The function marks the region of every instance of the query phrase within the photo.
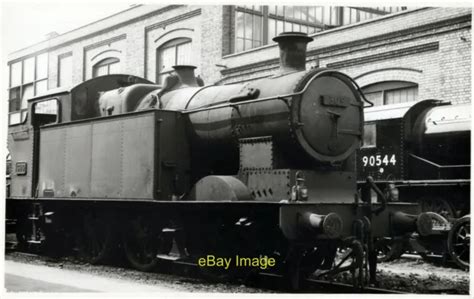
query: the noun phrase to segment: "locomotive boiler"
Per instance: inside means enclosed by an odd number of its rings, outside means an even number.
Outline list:
[[[92,263],[104,261],[122,247],[130,263],[140,270],[150,270],[164,260],[194,261],[198,258],[209,255],[228,257],[237,255],[251,257],[270,256],[278,260],[274,271],[282,272],[295,289],[304,277],[319,269],[326,277],[350,270],[355,276],[355,286],[362,287],[367,276],[364,270],[367,263],[370,269],[370,280],[375,281],[375,259],[374,238],[415,232],[429,236],[432,227],[431,218],[414,203],[386,203],[384,195],[377,204],[356,192],[355,153],[362,139],[364,98],[355,82],[348,76],[335,70],[320,68],[305,70],[306,45],[313,39],[301,33],[284,33],[274,39],[280,47],[280,70],[270,77],[241,84],[203,86],[202,80],[194,75],[193,66],[177,66],[161,87],[136,76],[112,75],[91,79],[69,90],[57,91],[30,100],[28,117],[23,124],[9,127],[9,147],[13,166],[8,207],[16,215],[18,238],[22,244],[43,244],[52,248],[67,247],[77,248],[82,256]],[[334,262],[339,248],[347,248],[345,256],[336,266]],[[365,188],[381,193],[369,177]]]
[[[399,240],[388,249],[385,259],[394,259],[401,255],[406,249],[411,248],[425,256],[428,252],[434,252],[452,260],[460,267],[469,268],[470,218],[470,163],[471,107],[470,103],[456,104],[447,101],[433,100],[424,100],[414,103],[405,103],[381,107],[368,108],[365,112],[365,143],[358,152],[357,165],[359,183],[364,184],[365,176],[372,176],[379,187],[391,195],[391,201],[419,202],[423,212],[436,212],[434,220],[437,225],[437,234],[428,238],[417,238],[404,245],[407,240]]]

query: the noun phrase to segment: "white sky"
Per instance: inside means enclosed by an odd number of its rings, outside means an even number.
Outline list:
[[[61,34],[108,16],[130,7],[131,3],[125,3],[118,1],[113,5],[109,2],[99,1],[95,3],[84,1],[80,2],[70,1],[55,2],[39,1],[20,1],[2,1],[1,10],[1,69],[2,79],[0,84],[2,90],[1,95],[6,95],[6,88],[8,88],[8,78],[7,57],[9,53],[32,45],[46,39],[46,34],[55,31]]]
[[[93,4],[85,2],[44,2],[46,3],[17,1],[14,2],[4,1],[2,5],[2,38],[9,42],[2,43],[2,49],[6,54],[45,40],[45,35],[50,32],[55,31],[61,34],[87,24],[108,16],[120,11],[128,8],[132,4],[120,3],[113,4],[101,2]]]

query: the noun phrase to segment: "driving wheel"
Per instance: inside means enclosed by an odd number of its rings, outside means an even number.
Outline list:
[[[162,254],[168,254],[171,250],[173,241],[171,237],[162,232],[163,226],[156,221],[153,221],[151,217],[141,216],[137,216],[130,221],[124,233],[122,238],[124,250],[128,261],[135,268],[142,271],[151,271],[157,266],[158,260],[157,255]]]
[[[454,224],[448,235],[448,251],[451,257],[456,264],[463,269],[468,269],[470,257],[469,258],[470,248],[470,216],[466,216],[457,220]]]

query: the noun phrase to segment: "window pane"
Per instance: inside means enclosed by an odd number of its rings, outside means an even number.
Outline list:
[[[21,112],[15,112],[17,113],[13,113],[9,114],[9,123],[10,125],[19,124],[21,121]]]
[[[113,64],[109,64],[109,67],[108,74],[119,74],[121,72],[121,68],[120,63],[111,63]]]
[[[236,37],[239,38],[243,38],[244,36],[244,13],[242,12],[236,12]]]
[[[27,59],[22,63],[24,63],[23,68],[24,66],[24,71],[23,84],[30,83],[34,81],[34,57],[32,57]]]
[[[251,49],[252,47],[252,40],[246,39],[244,43],[244,46],[245,50]]]
[[[331,10],[331,25],[335,26],[339,25],[338,16],[338,7],[332,7]]]
[[[22,74],[21,67],[22,63],[21,61],[11,65],[11,87],[17,86],[21,85],[21,80]]]
[[[9,112],[17,111],[21,109],[21,104],[20,87],[18,87],[10,89],[9,96]]]
[[[108,74],[108,66],[106,65],[102,65],[104,66],[99,66],[95,67],[94,76],[95,77],[106,75]]]
[[[309,33],[314,33],[320,31],[320,29],[316,27],[310,27],[309,29]]]
[[[175,63],[176,59],[176,48],[174,47],[170,47],[162,50],[160,52],[160,72],[173,70],[172,69],[172,67]]]
[[[245,24],[245,29],[244,34],[246,39],[252,39],[252,37],[253,15],[247,14],[245,14],[245,20],[244,18]]]
[[[308,21],[310,22],[314,22],[312,23],[316,22],[317,18],[316,17],[316,7],[309,7],[308,10]]]
[[[27,108],[27,100],[33,97],[34,95],[34,89],[33,84],[31,84],[23,86],[23,93],[21,105],[21,108]]]
[[[376,145],[376,124],[366,124],[364,127],[364,132],[363,147],[377,146]]]
[[[239,52],[244,50],[244,40],[241,38],[237,38],[236,43],[236,51]]]
[[[301,26],[298,24],[293,24],[293,31],[298,32],[302,31],[301,30]]]
[[[57,100],[47,100],[49,101],[38,102],[35,106],[34,113],[37,114],[51,114],[56,115],[57,113],[57,109],[58,103],[57,105]]]
[[[380,91],[379,92],[365,93],[364,94],[367,100],[368,100],[374,104],[375,106],[379,106],[383,105],[383,93],[384,92]]]
[[[300,7],[301,16],[301,20],[306,21],[308,21],[308,11],[309,7]]]
[[[292,9],[294,9],[294,18],[298,20],[301,20],[302,19],[301,12],[302,7],[296,6]]]
[[[68,57],[61,58],[59,62],[59,78],[58,83],[59,81],[59,86],[68,86],[72,85],[72,56],[68,56]]]
[[[177,46],[177,59],[176,64],[179,65],[187,65],[191,64],[191,44],[189,41],[188,43],[182,44]]]
[[[48,78],[48,54],[46,53],[43,54],[39,55],[36,57],[37,61],[36,63],[37,67],[36,72],[36,80]]]
[[[344,7],[343,10],[343,23],[341,24],[345,25],[350,23],[350,10],[351,12],[350,8],[346,7]]]
[[[284,16],[284,6],[277,6],[277,15],[282,16]]]
[[[331,8],[327,6],[324,6],[323,11],[323,23],[326,25],[330,25],[331,23]]]
[[[284,22],[282,21],[277,21],[277,35],[283,32],[284,30],[283,31],[284,26]]]
[[[294,10],[292,6],[286,6],[284,7],[285,11],[285,19],[292,18],[294,18]]]
[[[320,7],[316,7],[315,16],[316,17],[315,22],[321,24],[323,23],[323,7],[319,6]]]
[[[416,101],[417,99],[418,88],[416,87],[410,87],[412,88],[407,88],[394,90],[390,90],[385,92],[385,104],[403,103],[407,102]]]
[[[268,28],[269,32],[268,37],[270,42],[272,39],[272,38],[276,36],[276,21],[273,19],[269,19],[269,23]]]
[[[254,33],[253,37],[255,44],[255,46],[260,46],[262,43],[262,24],[263,18],[259,16],[254,16],[254,20],[253,33]]]
[[[350,21],[351,25],[352,23],[356,23],[358,20],[358,11],[354,9],[351,9],[351,17]]]
[[[35,95],[37,95],[42,94],[46,92],[48,88],[47,89],[48,84],[48,80],[46,79],[47,80],[37,81],[36,84],[36,91]]]

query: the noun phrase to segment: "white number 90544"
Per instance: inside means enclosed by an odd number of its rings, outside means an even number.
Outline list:
[[[395,154],[392,154],[389,159],[389,155],[377,155],[363,156],[362,158],[363,166],[381,166],[382,164],[386,166],[390,164],[395,165],[396,165],[396,159]]]

